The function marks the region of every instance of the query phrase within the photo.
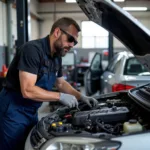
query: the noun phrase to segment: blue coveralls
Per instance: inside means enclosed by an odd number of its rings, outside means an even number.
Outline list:
[[[37,122],[38,121],[37,112],[38,108],[41,106],[42,102],[38,102],[33,100],[23,98],[22,94],[20,92],[16,92],[5,88],[1,91],[0,96],[0,150],[23,150],[26,138],[32,128]],[[56,56],[55,61],[54,59],[56,65],[55,70],[51,70],[51,63],[47,55],[45,55],[43,63],[40,68],[39,75],[40,76],[37,82],[36,81],[36,85],[42,88],[50,91],[52,88],[56,80],[56,76],[58,68],[58,60]]]

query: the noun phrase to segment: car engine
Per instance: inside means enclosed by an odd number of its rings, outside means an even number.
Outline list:
[[[39,149],[46,141],[59,136],[68,136],[72,135],[75,136],[88,137],[103,138],[108,139],[112,137],[126,135],[131,133],[125,131],[125,123],[131,123],[132,125],[138,123],[141,127],[139,131],[139,126],[136,131],[134,127],[135,132],[147,130],[150,128],[150,120],[148,116],[148,111],[143,108],[138,104],[129,96],[127,92],[119,92],[117,93],[113,93],[105,95],[101,95],[98,99],[99,103],[95,108],[89,108],[86,104],[82,103],[79,104],[79,110],[75,108],[71,109],[62,106],[52,113],[45,117],[41,119],[31,132],[30,140],[32,145],[34,149]]]

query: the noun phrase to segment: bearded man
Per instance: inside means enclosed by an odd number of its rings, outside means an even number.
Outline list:
[[[86,103],[90,106],[92,101],[93,106],[97,104],[97,100],[91,97],[88,97],[82,94],[72,87],[62,76],[62,59],[73,46],[77,44],[78,32],[80,32],[80,28],[78,24],[73,19],[64,17],[56,21],[52,26],[50,34],[45,37],[41,39],[30,41],[19,47],[15,56],[9,68],[6,78],[6,82],[4,87],[0,93],[0,128],[0,150],[23,150],[26,138],[32,128],[38,121],[37,112],[43,101],[44,102],[58,101],[61,103],[69,107],[70,108],[74,107],[78,107],[78,100],[82,101]],[[57,88],[59,92],[53,92],[52,89],[54,83]]]

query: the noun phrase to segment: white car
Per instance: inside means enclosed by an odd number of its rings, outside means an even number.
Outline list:
[[[134,88],[128,91],[124,91],[116,92],[95,97],[99,102],[98,106],[91,109],[85,104],[79,104],[80,111],[75,108],[71,109],[64,107],[60,108],[54,112],[43,118],[37,124],[30,133],[27,139],[25,146],[25,150],[149,150],[150,148],[150,85],[148,82],[147,85],[142,86]],[[116,5],[110,0],[77,0],[78,4],[89,19],[95,22],[106,29],[112,33],[121,41],[122,41],[140,62],[150,71],[150,33],[147,29],[131,16]]]
[[[150,82],[150,73],[149,73],[147,68],[144,67],[136,58],[132,53],[125,51],[120,52],[116,53],[110,62],[107,68],[103,71],[101,63],[101,53],[96,53],[89,68],[86,72],[84,79],[85,91],[86,95],[92,95],[96,92],[99,91],[100,94],[107,94],[107,93],[119,91],[126,90],[143,85],[149,82]]]

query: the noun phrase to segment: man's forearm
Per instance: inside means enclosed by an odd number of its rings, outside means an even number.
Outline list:
[[[79,100],[81,96],[81,93],[79,92],[71,86],[68,82],[64,81],[63,83],[57,86],[58,90],[61,92],[73,95]]]
[[[24,98],[26,98],[38,101],[58,101],[60,97],[59,98],[60,94],[57,92],[53,92],[45,90],[37,86],[32,86],[34,87],[29,87],[26,89],[22,91],[22,94]]]

